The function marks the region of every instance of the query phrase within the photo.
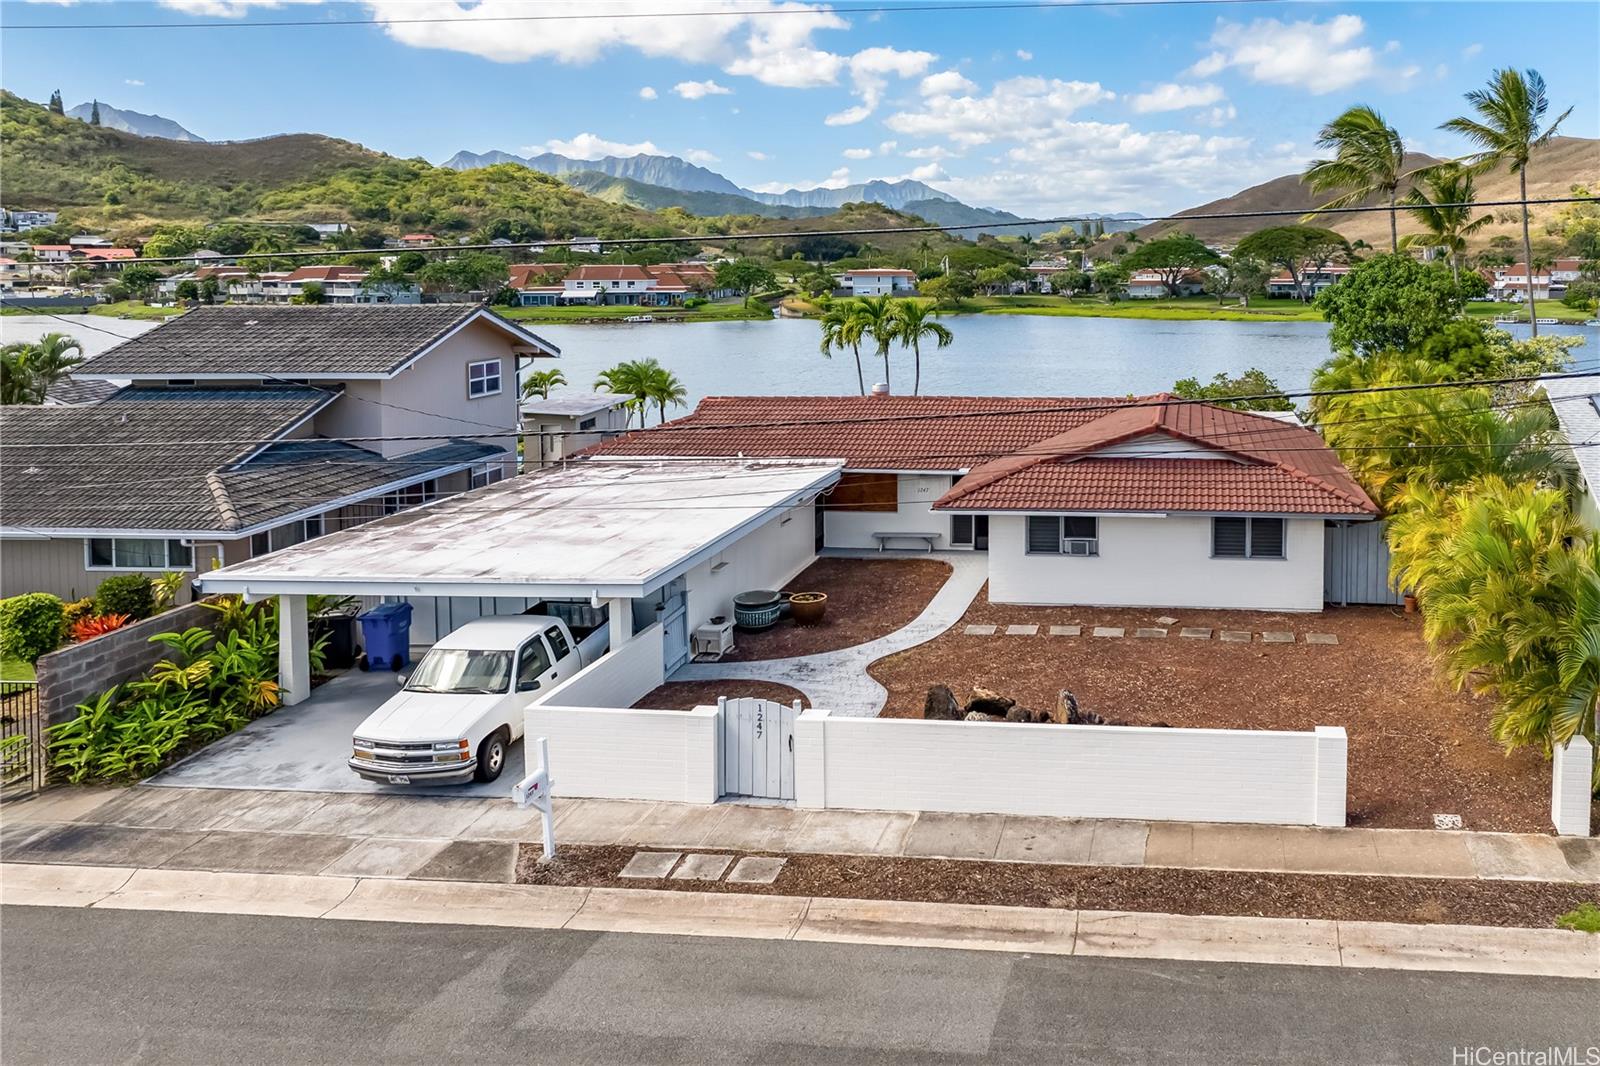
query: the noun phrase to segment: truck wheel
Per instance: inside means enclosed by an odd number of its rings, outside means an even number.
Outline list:
[[[486,738],[480,746],[478,753],[478,763],[475,773],[475,780],[486,783],[495,781],[501,774],[505,765],[507,745],[503,731],[497,731]]]

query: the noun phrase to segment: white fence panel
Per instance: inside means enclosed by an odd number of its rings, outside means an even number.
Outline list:
[[[724,794],[787,800],[795,799],[794,724],[798,708],[756,698],[723,699],[718,700],[722,723],[722,790]]]
[[[707,706],[685,711],[534,705],[525,712],[525,738],[546,737],[549,744],[554,795],[562,797],[656,800],[710,804],[719,799],[717,708]]]

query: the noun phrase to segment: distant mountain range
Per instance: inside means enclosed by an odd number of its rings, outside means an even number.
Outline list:
[[[161,116],[120,109],[99,101],[100,123],[105,127],[141,136],[188,142],[204,142],[204,138],[197,136],[173,120]],[[65,111],[66,115],[86,122],[90,119],[95,103],[91,101],[80,104]]]

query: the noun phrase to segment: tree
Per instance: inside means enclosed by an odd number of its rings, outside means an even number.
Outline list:
[[[208,276],[199,283],[199,299],[206,304],[214,304],[221,290],[221,284],[215,276]]]
[[[633,411],[639,412],[641,428],[644,424],[646,407],[653,402],[659,406],[663,422],[667,404],[682,406],[686,393],[680,381],[653,358],[625,361],[601,372],[596,381],[596,386],[618,395],[626,395],[632,397],[627,406],[629,422]]]
[[[758,291],[766,292],[778,288],[778,282],[773,272],[755,259],[743,258],[733,261],[719,263],[714,271],[718,288],[739,290],[745,298]]]
[[[548,399],[553,388],[568,384],[562,370],[556,369],[530,371],[525,377],[521,394],[526,398],[537,396],[542,399]]]
[[[922,295],[932,300],[937,307],[955,308],[959,306],[962,300],[970,297],[975,293],[976,289],[972,276],[964,272],[954,272],[921,283],[919,288]]]
[[[1471,204],[1475,199],[1474,179],[1470,170],[1453,163],[1446,163],[1420,172],[1425,189],[1414,186],[1400,202],[1407,207],[1407,213],[1424,227],[1424,233],[1404,236],[1399,243],[1400,250],[1418,247],[1443,250],[1448,257],[1453,277],[1460,283],[1460,262],[1467,245],[1467,239],[1492,222],[1494,217],[1488,213],[1473,219]]]
[[[896,301],[888,293],[877,296],[856,298],[850,309],[851,332],[858,338],[871,340],[877,348],[876,354],[883,360],[885,375],[885,384],[890,384],[890,347],[897,338],[898,322],[895,310]]]
[[[1178,296],[1180,283],[1191,273],[1219,261],[1219,257],[1199,239],[1187,233],[1178,233],[1153,240],[1140,246],[1121,262],[1130,270],[1149,270],[1159,275],[1170,296]]]
[[[685,406],[687,392],[681,381],[672,373],[662,366],[654,359],[645,359],[641,371],[645,381],[647,401],[656,404],[658,408],[660,422],[664,423],[666,419],[666,410],[669,404],[675,407]]]
[[[509,276],[508,268],[504,259],[495,254],[467,252],[449,259],[430,262],[417,271],[416,278],[428,292],[495,292],[504,286]]]
[[[1102,294],[1108,303],[1115,303],[1124,296],[1131,276],[1129,269],[1118,262],[1107,260],[1096,265],[1093,271],[1093,287]]]
[[[175,297],[180,300],[191,301],[197,301],[200,293],[198,284],[192,279],[185,279],[177,284],[174,291]]]
[[[307,281],[301,287],[300,293],[291,299],[293,303],[305,305],[319,305],[324,303],[326,298],[324,287],[321,283],[314,281]]]
[[[1334,349],[1370,354],[1383,350],[1418,353],[1424,341],[1460,316],[1466,303],[1448,269],[1437,263],[1422,263],[1403,253],[1377,255],[1356,265],[1342,281],[1324,290],[1316,299],[1316,308],[1331,324],[1329,343]]]
[[[825,305],[820,319],[821,333],[820,350],[823,355],[830,358],[834,350],[843,351],[848,349],[853,353],[858,376],[858,384],[862,396],[866,394],[863,372],[860,359],[860,345],[863,338],[856,327],[857,321],[852,313],[853,300],[830,301]]]
[[[1049,284],[1052,291],[1063,295],[1070,300],[1076,293],[1087,290],[1091,280],[1088,274],[1082,270],[1069,268],[1049,275]]]
[[[48,108],[51,113],[58,115],[64,115],[64,105],[62,96],[60,90],[56,89],[50,95]]]
[[[1207,270],[1202,284],[1205,290],[1218,298],[1219,306],[1227,295],[1237,295],[1243,307],[1248,307],[1250,297],[1264,291],[1266,282],[1270,276],[1270,270],[1264,262],[1248,257],[1233,256],[1223,260],[1220,270]]]
[[[97,100],[93,100],[89,124],[94,127],[99,127],[101,124],[101,118]]]
[[[1332,230],[1302,225],[1268,227],[1248,235],[1235,248],[1235,257],[1254,258],[1288,272],[1297,293],[1302,300],[1308,299],[1305,277],[1320,273],[1337,255],[1349,253],[1349,245],[1345,238]]]
[[[920,392],[920,340],[927,338],[934,339],[938,348],[946,347],[953,342],[953,333],[933,318],[933,305],[910,299],[903,299],[895,302],[896,334],[902,346],[910,347],[914,354],[914,375],[913,396]]]
[[[146,298],[162,275],[155,268],[142,264],[134,264],[121,270],[121,280],[133,294],[140,298]]]
[[[1280,386],[1259,368],[1252,368],[1232,379],[1225,373],[1218,373],[1210,382],[1203,384],[1195,377],[1180,379],[1173,386],[1173,394],[1185,399],[1202,400],[1220,406],[1249,411],[1293,411],[1295,405],[1283,394]]]
[[[0,404],[42,404],[50,387],[70,374],[71,369],[84,359],[81,343],[62,333],[51,331],[35,342],[15,342],[0,349]]]
[[[1504,163],[1519,178],[1524,261],[1528,269],[1528,303],[1532,336],[1539,335],[1533,288],[1533,259],[1527,189],[1527,169],[1533,150],[1548,144],[1562,122],[1573,111],[1570,107],[1546,126],[1543,121],[1550,106],[1543,77],[1536,71],[1496,70],[1486,88],[1468,92],[1465,97],[1476,118],[1458,117],[1444,122],[1440,128],[1454,132],[1480,147],[1470,159],[1479,170],[1490,170]]]
[[[1319,193],[1346,190],[1317,209],[1321,211],[1352,206],[1373,197],[1381,198],[1390,205],[1391,251],[1398,251],[1399,241],[1395,206],[1399,187],[1407,175],[1404,168],[1405,144],[1399,133],[1385,122],[1380,113],[1368,105],[1355,105],[1321,128],[1317,141],[1318,147],[1333,151],[1334,158],[1314,160],[1302,175],[1302,181]],[[1315,217],[1318,211],[1305,215],[1305,222]]]

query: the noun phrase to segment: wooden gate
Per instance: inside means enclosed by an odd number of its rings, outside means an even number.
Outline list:
[[[720,750],[722,794],[786,800],[795,799],[794,748],[794,721],[800,710],[799,700],[792,707],[764,699],[748,698],[718,699],[722,722],[722,742]]]

